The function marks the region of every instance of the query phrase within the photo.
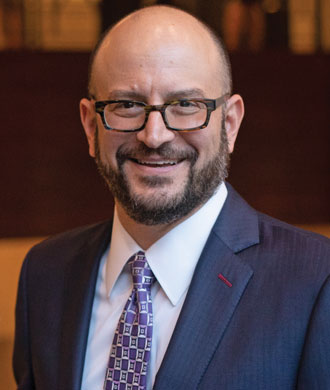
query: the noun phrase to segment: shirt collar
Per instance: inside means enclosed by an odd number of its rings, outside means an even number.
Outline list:
[[[151,269],[168,298],[174,306],[180,301],[180,299],[187,290],[190,284],[197,263],[213,226],[221,210],[227,196],[227,189],[223,182],[217,191],[200,209],[187,219],[175,227],[145,251],[146,257]],[[120,223],[116,210],[115,210],[112,235],[110,248],[106,266],[106,286],[109,296],[113,288],[128,259],[135,253],[141,249]]]

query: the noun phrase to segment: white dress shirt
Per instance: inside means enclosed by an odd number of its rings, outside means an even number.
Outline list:
[[[145,251],[146,258],[157,280],[152,287],[153,314],[154,318],[151,357],[148,380],[148,389],[151,389],[167,348],[181,310],[197,263],[211,230],[227,196],[227,189],[223,183],[214,195],[193,215],[175,227]],[[128,259],[137,251],[142,250],[122,226],[115,210],[110,248],[104,254],[101,260],[94,298],[81,390],[102,390],[111,347],[116,327],[124,306],[132,290],[132,278],[127,265]]]

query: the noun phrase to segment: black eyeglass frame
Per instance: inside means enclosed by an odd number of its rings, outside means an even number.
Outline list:
[[[95,101],[94,105],[96,113],[100,114],[104,127],[108,130],[112,130],[112,131],[128,133],[141,131],[145,126],[148,120],[150,112],[155,111],[159,111],[161,114],[165,125],[167,129],[180,132],[191,131],[199,130],[204,128],[208,125],[210,118],[212,112],[222,105],[226,103],[230,96],[231,95],[227,93],[215,99],[181,99],[175,100],[159,105],[147,105],[146,103],[137,101],[124,99],[118,100],[113,100]],[[186,129],[180,129],[172,127],[168,124],[166,117],[165,111],[168,106],[180,103],[181,102],[189,102],[187,101],[204,103],[207,108],[207,114],[205,122],[201,125],[197,127]],[[139,105],[144,108],[145,114],[145,119],[143,125],[136,129],[129,129],[125,130],[115,129],[111,127],[107,124],[105,116],[104,111],[105,106],[112,103],[124,103],[127,102],[131,102],[135,104]]]

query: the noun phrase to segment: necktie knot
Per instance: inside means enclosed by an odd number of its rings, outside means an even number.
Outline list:
[[[132,258],[129,263],[131,267],[131,271],[133,280],[133,284],[136,289],[142,289],[140,288],[150,289],[155,280],[155,277],[149,265],[145,256],[144,252],[138,251]]]

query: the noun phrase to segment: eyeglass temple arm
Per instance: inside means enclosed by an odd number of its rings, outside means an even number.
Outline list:
[[[228,93],[216,99],[215,100],[215,106],[216,108],[223,104],[229,99],[230,95],[229,93]]]

